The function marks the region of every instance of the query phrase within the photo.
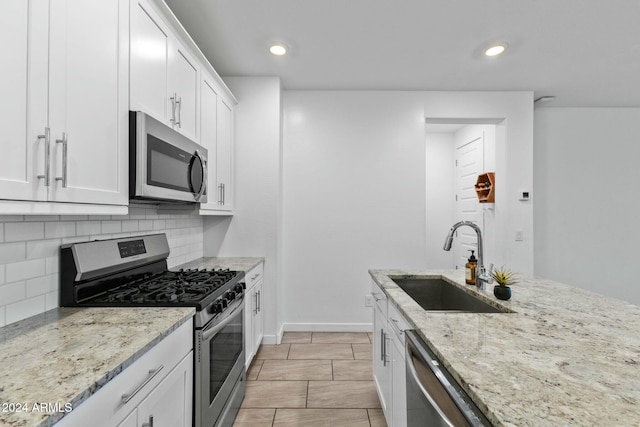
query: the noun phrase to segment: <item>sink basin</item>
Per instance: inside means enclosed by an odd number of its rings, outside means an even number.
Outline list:
[[[503,313],[508,310],[500,309],[470,294],[450,283],[442,279],[438,278],[408,279],[397,278],[392,280],[425,310],[432,311],[452,311],[482,313]]]

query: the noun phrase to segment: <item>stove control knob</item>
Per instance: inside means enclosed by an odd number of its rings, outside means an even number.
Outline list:
[[[231,302],[235,300],[236,298],[236,292],[232,291],[228,291],[225,295],[226,300],[229,302]]]
[[[223,301],[218,301],[214,303],[211,309],[211,313],[213,314],[217,314],[221,313],[224,309],[226,305],[227,304],[223,304]]]
[[[244,284],[238,284],[234,287],[234,291],[235,291],[237,295],[241,295],[243,293],[244,287],[242,285]]]

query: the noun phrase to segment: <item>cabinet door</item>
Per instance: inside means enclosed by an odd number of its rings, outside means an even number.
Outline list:
[[[196,61],[176,39],[172,38],[169,41],[168,72],[168,102],[167,106],[171,122],[173,128],[194,141],[198,142],[197,127],[199,67]]]
[[[217,189],[216,164],[217,121],[217,114],[218,92],[217,86],[213,84],[213,79],[203,73],[201,85],[200,134],[200,144],[208,150],[208,164],[207,203],[201,204],[199,208],[208,210],[217,209],[219,193]]]
[[[253,337],[254,349],[258,349],[262,341],[263,335],[263,282],[261,281],[255,285],[256,312],[253,319]]]
[[[190,427],[192,422],[193,352],[190,352],[162,382],[138,405],[138,426],[155,427]]]
[[[49,104],[49,120],[51,131],[51,166],[52,178],[48,200],[64,202],[75,202],[125,205],[128,201],[127,187],[128,107],[128,2],[124,0],[111,1],[91,0],[67,0],[63,2],[51,1],[50,21]]]
[[[376,306],[374,309],[373,362],[374,380],[383,411],[388,422],[390,422],[389,414],[390,410],[389,391],[390,377],[387,353],[388,353],[387,328],[387,323],[386,318]]]
[[[218,131],[216,161],[217,159],[217,190],[221,192],[220,209],[227,210],[231,210],[233,206],[233,109],[232,104],[220,97],[218,105]]]
[[[257,349],[254,345],[253,320],[255,315],[255,287],[250,289],[248,288],[245,294],[244,319],[244,330],[245,356],[245,367],[248,369]]]
[[[169,42],[169,30],[159,16],[145,0],[135,0],[131,2],[130,62],[130,109],[137,111],[143,111],[160,121],[167,122],[169,118],[167,109],[168,97],[167,77]]]
[[[47,114],[48,6],[48,1],[4,1],[0,18],[0,35],[6,42],[3,49],[2,74],[0,81],[0,91],[6,101],[0,104],[0,145],[3,151],[0,157],[0,199],[27,200],[46,200],[47,194],[43,179],[38,179],[37,175],[44,175],[45,129],[48,125]]]
[[[392,418],[392,426],[405,426],[407,423],[406,386],[406,370],[404,354],[404,348],[400,346],[396,340],[391,340],[391,360],[392,370],[391,374]]]

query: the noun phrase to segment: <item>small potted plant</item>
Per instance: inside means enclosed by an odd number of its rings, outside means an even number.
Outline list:
[[[498,284],[494,286],[494,296],[501,300],[509,300],[511,297],[511,290],[510,285],[516,284],[515,278],[513,272],[503,267],[490,271],[491,276],[494,280]]]

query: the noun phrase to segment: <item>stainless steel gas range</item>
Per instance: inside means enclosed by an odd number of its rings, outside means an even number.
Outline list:
[[[244,397],[246,382],[243,330],[244,272],[224,270],[189,270],[169,271],[167,267],[169,248],[166,235],[157,234],[135,237],[77,243],[60,246],[60,306],[73,307],[188,306],[196,308],[194,323],[194,427],[231,426]]]

